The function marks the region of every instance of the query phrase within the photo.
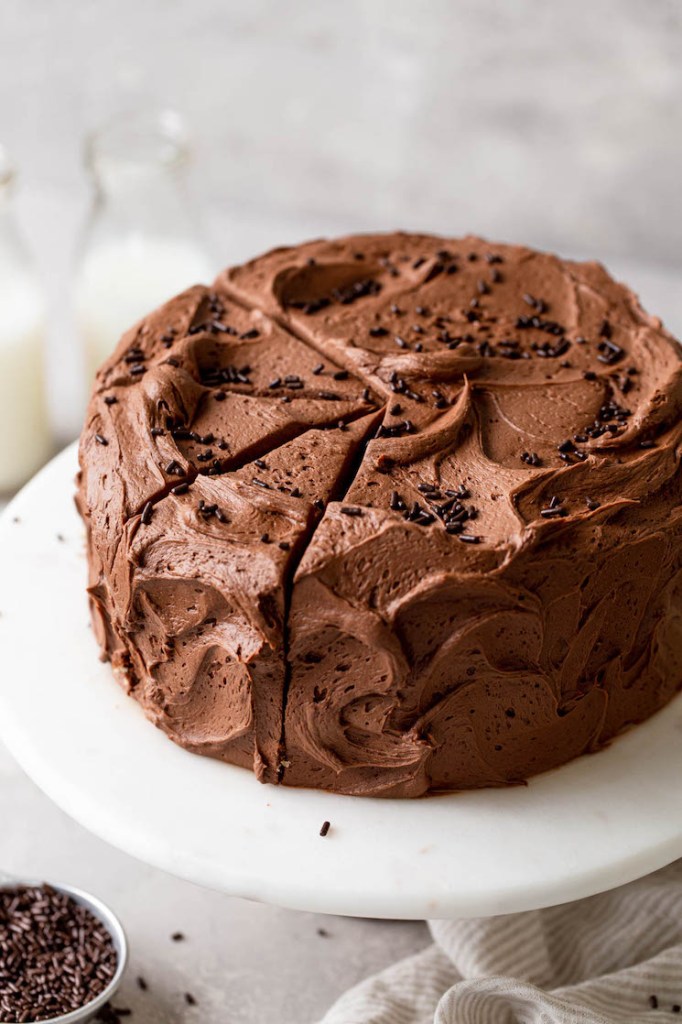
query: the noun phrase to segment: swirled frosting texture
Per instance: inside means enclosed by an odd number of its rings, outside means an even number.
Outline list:
[[[655,712],[682,686],[682,522],[679,463],[682,440],[682,365],[678,343],[598,263],[573,263],[520,247],[397,233],[318,242],[273,252],[223,273],[211,288],[193,287],[130,330],[98,376],[82,438],[78,504],[87,525],[91,603],[98,640],[131,694],[174,740],[192,750],[253,768],[261,780],[371,795],[416,796],[435,790],[513,784],[593,749]]]

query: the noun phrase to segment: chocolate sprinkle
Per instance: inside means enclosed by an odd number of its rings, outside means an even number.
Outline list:
[[[330,821],[324,821],[320,829],[319,836],[324,837],[328,835],[330,828]]]
[[[606,338],[598,345],[599,353],[597,360],[606,365],[613,365],[621,360],[625,355],[625,351],[618,345]]]

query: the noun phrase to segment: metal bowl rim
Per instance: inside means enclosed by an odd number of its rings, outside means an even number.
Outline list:
[[[96,997],[83,1006],[68,1013],[45,1019],[38,1024],[83,1024],[87,1021],[110,1000],[120,985],[128,960],[128,944],[125,931],[119,919],[109,906],[97,897],[86,891],[67,884],[28,879],[17,878],[0,883],[0,889],[20,887],[38,887],[46,885],[72,898],[78,903],[86,907],[105,927],[112,939],[117,956],[117,964],[115,973],[105,989]]]

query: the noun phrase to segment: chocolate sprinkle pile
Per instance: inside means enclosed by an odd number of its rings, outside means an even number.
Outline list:
[[[0,890],[0,1022],[45,1021],[83,1007],[103,992],[114,976],[117,965],[117,957],[109,931],[90,911],[48,885],[31,887],[23,886]]]
[[[464,533],[464,524],[477,518],[478,510],[473,506],[466,506],[462,503],[471,496],[467,487],[461,483],[456,489],[446,488],[442,489],[435,483],[423,482],[417,485],[417,489],[423,496],[428,508],[416,501],[409,505],[398,491],[392,491],[389,503],[390,510],[402,513],[405,520],[425,527],[441,519],[446,533],[458,535],[459,541],[476,544],[480,542],[480,537]]]

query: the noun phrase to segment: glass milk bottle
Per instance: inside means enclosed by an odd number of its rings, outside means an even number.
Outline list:
[[[117,117],[88,139],[85,159],[94,181],[94,202],[78,261],[75,286],[75,312],[84,347],[88,380],[113,350],[122,333],[146,313],[192,284],[210,281],[214,275],[186,195],[184,173],[190,152],[180,116],[171,111],[158,114],[137,114]]]
[[[27,252],[18,233],[12,216],[11,197],[14,172],[4,151],[0,146],[0,495],[6,495],[15,490],[41,467],[51,454],[51,438],[46,404],[44,369],[45,310],[43,296]]]

